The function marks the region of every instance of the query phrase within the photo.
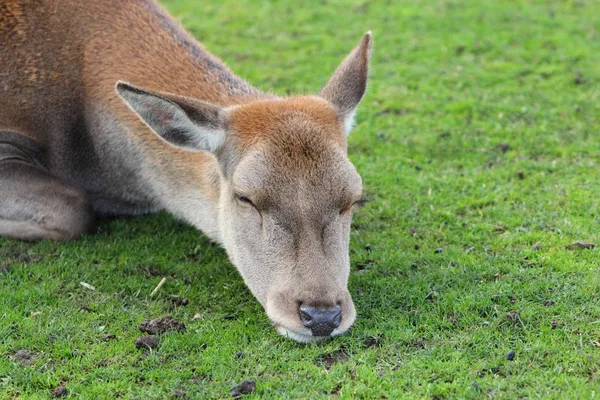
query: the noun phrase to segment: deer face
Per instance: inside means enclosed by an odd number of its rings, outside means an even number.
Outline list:
[[[235,110],[231,115],[231,130],[225,148],[245,149],[236,164],[225,167],[228,177],[222,186],[220,212],[225,247],[250,289],[263,305],[279,332],[300,341],[341,333],[351,326],[355,317],[354,305],[347,289],[349,270],[349,235],[352,213],[362,196],[362,183],[360,177],[346,156],[343,126],[338,120],[334,109],[325,101],[315,97],[255,103]]]
[[[217,208],[221,240],[231,260],[280,333],[301,342],[321,339],[345,332],[355,320],[355,309],[347,287],[349,272],[349,234],[353,210],[362,200],[362,180],[346,156],[346,140],[354,112],[365,91],[371,37],[369,33],[340,66],[318,96],[294,97],[286,99],[260,100],[247,104],[226,108],[177,96],[149,92],[121,83],[117,87],[120,95],[153,131],[172,145],[194,151],[210,151],[217,157],[221,172],[220,195]]]

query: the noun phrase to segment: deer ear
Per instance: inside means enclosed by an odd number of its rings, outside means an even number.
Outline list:
[[[330,102],[335,108],[344,126],[346,135],[348,135],[352,127],[354,114],[366,90],[369,62],[372,45],[372,35],[370,31],[365,34],[360,42],[339,66],[326,84],[321,90],[319,95]]]
[[[225,114],[222,108],[212,104],[197,100],[174,95],[147,91],[123,82],[117,82],[116,89],[119,95],[125,102],[138,116],[144,122],[160,137],[173,146],[192,151],[204,151],[215,152],[219,150],[224,142],[226,131]]]

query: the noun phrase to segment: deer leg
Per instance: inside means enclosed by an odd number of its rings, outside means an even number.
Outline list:
[[[41,165],[31,158],[28,151],[6,142],[0,142],[0,235],[25,240],[56,240],[75,239],[94,228],[94,214],[92,206],[85,192],[66,183],[54,176]]]

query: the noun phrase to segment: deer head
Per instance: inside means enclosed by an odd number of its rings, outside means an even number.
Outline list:
[[[300,342],[305,342],[332,336],[346,331],[355,321],[355,308],[347,287],[350,269],[349,256],[349,236],[353,210],[362,202],[362,180],[347,156],[346,140],[352,126],[354,114],[365,92],[372,39],[368,32],[358,45],[340,65],[318,95],[263,99],[229,107],[225,107],[171,94],[151,92],[121,82],[116,86],[120,96],[157,135],[173,146],[191,151],[210,152],[215,156],[220,172],[219,197],[216,208],[221,241],[233,263],[280,333]]]

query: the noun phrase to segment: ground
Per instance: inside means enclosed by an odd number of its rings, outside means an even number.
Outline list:
[[[316,91],[363,33],[372,29],[375,42],[370,86],[348,146],[350,155],[363,177],[370,203],[356,214],[351,241],[351,289],[360,316],[350,333],[323,343],[299,345],[278,335],[224,253],[195,230],[164,214],[102,222],[99,233],[71,243],[27,243],[0,238],[0,398],[44,398],[61,395],[85,398],[224,398],[243,380],[255,381],[256,390],[246,398],[545,398],[599,398],[600,392],[600,250],[568,246],[577,240],[600,244],[600,21],[600,4],[594,1],[502,1],[456,0],[360,2],[342,1],[296,2],[167,0],[162,3],[198,38],[234,70],[261,88],[279,93]],[[135,345],[141,321],[170,314],[185,325],[187,331],[164,333],[153,351]],[[164,276],[168,280],[154,297],[149,295]]]

